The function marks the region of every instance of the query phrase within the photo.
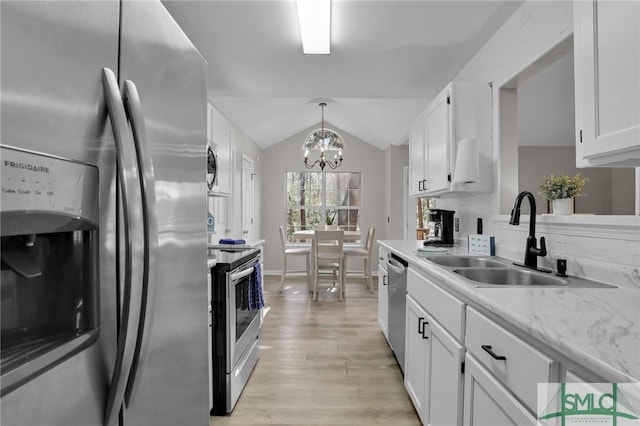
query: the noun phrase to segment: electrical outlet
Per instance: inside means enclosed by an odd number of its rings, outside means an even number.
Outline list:
[[[459,229],[459,218],[454,218],[454,231],[456,232],[460,232]]]

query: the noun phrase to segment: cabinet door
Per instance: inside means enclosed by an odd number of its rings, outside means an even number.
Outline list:
[[[422,196],[425,189],[426,180],[425,167],[426,158],[425,157],[424,120],[419,120],[415,127],[411,130],[409,138],[409,168],[410,172],[409,185],[409,196]]]
[[[386,269],[380,263],[378,270],[378,322],[383,333],[386,339],[388,340],[388,274]]]
[[[230,237],[231,225],[228,219],[229,217],[228,211],[230,203],[228,203],[228,197],[208,197],[208,211],[214,216],[214,231],[211,236],[210,234],[211,244],[215,244],[218,243],[219,239]]]
[[[511,425],[515,426],[536,425],[536,419],[494,378],[471,355],[467,354],[465,360],[464,408],[463,425],[468,426],[496,426]]]
[[[445,191],[450,189],[450,161],[449,157],[451,138],[451,121],[450,86],[449,86],[439,94],[430,105],[425,118],[425,137],[427,149],[427,174],[428,184],[427,188],[429,192]]]
[[[408,295],[406,299],[405,361],[404,370],[404,381],[405,387],[423,424],[428,424],[428,419],[426,409],[428,397],[427,393],[428,373],[427,367],[429,363],[430,349],[428,335],[428,321],[426,312],[420,307],[412,297]]]
[[[633,1],[579,1],[574,3],[575,29],[574,41],[575,49],[576,118],[577,142],[576,150],[578,166],[640,166],[640,77],[640,3]]]
[[[427,393],[429,397],[429,404],[427,408],[429,424],[434,426],[441,425],[458,425],[462,422],[463,378],[461,368],[464,357],[464,348],[432,318],[428,316],[429,326],[430,353],[429,382]]]

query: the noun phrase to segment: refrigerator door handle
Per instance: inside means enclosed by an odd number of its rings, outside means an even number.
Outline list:
[[[104,415],[104,425],[111,426],[117,420],[122,404],[128,376],[133,360],[135,347],[137,326],[140,314],[139,309],[142,296],[141,287],[132,285],[133,277],[138,274],[133,261],[134,253],[138,245],[137,236],[141,234],[137,228],[142,222],[138,208],[134,204],[140,202],[141,197],[135,150],[116,76],[112,70],[104,67],[102,77],[105,100],[112,126],[116,152],[119,187],[122,193],[121,202],[124,221],[125,256],[124,279],[120,325],[118,331],[116,357]]]
[[[135,389],[136,378],[141,367],[140,361],[143,345],[145,323],[147,312],[147,300],[153,300],[153,287],[149,284],[155,282],[156,274],[156,255],[158,247],[158,239],[156,209],[155,176],[153,162],[148,146],[146,136],[146,131],[142,106],[136,85],[131,80],[125,80],[123,93],[125,110],[130,123],[136,151],[142,200],[142,216],[144,237],[143,266],[143,272],[141,285],[142,294],[140,312],[134,356],[125,393],[125,401],[127,406]]]

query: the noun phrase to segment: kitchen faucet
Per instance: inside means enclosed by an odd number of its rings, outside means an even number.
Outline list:
[[[520,215],[520,208],[522,201],[525,197],[529,200],[530,208],[529,233],[526,241],[524,265],[519,265],[529,268],[544,272],[550,272],[550,270],[540,269],[537,266],[537,256],[543,257],[547,255],[546,246],[544,237],[540,237],[540,248],[537,247],[537,243],[535,235],[535,226],[536,206],[535,199],[532,193],[528,191],[521,191],[518,195],[515,201],[514,207],[511,213],[510,222],[511,225],[519,225]]]

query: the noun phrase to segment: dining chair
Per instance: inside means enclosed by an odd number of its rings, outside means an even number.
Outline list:
[[[344,234],[344,230],[332,231],[326,231],[316,230],[314,235],[313,242],[314,269],[313,280],[313,300],[318,300],[318,290],[321,278],[327,278],[327,274],[331,274],[328,278],[333,285],[337,284],[339,300],[343,300],[344,290],[344,254],[343,250]]]
[[[367,288],[373,293],[372,274],[371,270],[372,262],[371,262],[373,246],[374,244],[375,228],[369,226],[364,246],[355,248],[347,248],[344,250],[345,262],[350,258],[362,259],[364,262],[364,268],[363,273]]]
[[[287,271],[287,256],[304,256],[306,261],[307,288],[311,289],[311,272],[310,263],[311,249],[310,247],[288,248],[286,246],[286,241],[284,229],[281,225],[279,229],[282,251],[282,271],[279,292],[282,292],[284,288],[285,279]],[[302,272],[292,270],[288,272]]]

